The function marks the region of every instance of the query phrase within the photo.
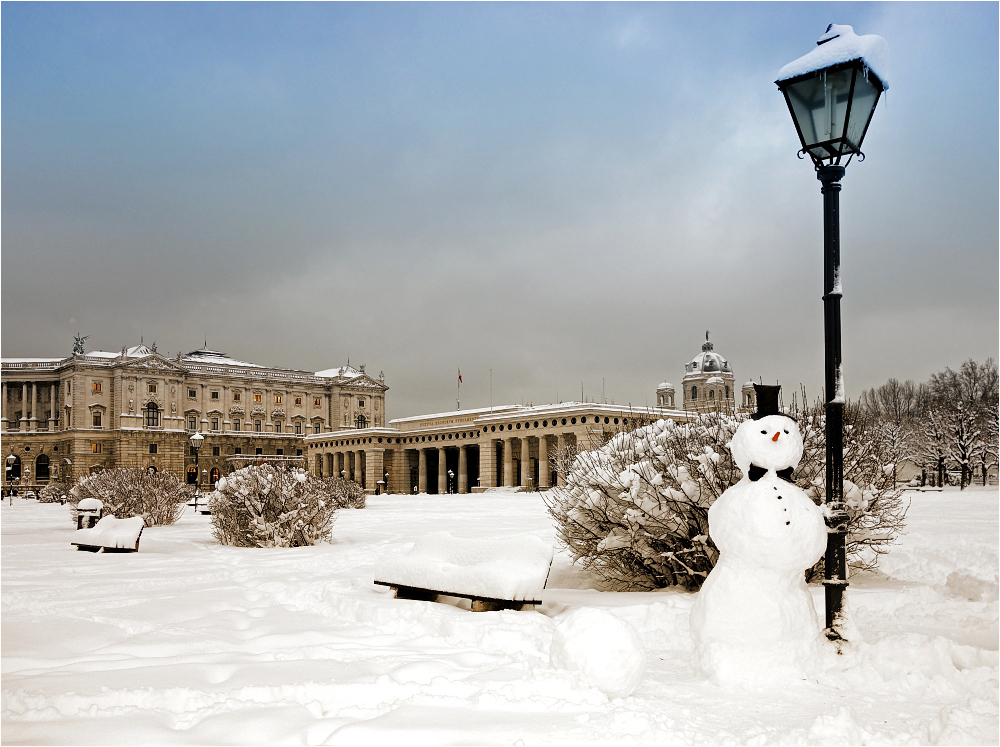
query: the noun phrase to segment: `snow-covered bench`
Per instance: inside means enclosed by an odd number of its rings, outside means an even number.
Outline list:
[[[103,503],[99,499],[93,498],[86,498],[79,501],[77,508],[78,530],[93,528],[103,515]]]
[[[435,532],[419,538],[408,555],[383,559],[375,568],[375,584],[392,587],[397,598],[436,601],[438,594],[471,599],[473,611],[520,610],[526,605],[541,604],[541,592],[545,587],[553,556],[553,548],[535,536],[520,536],[503,539],[467,539],[453,537],[449,532]]]
[[[144,519],[140,516],[124,519],[117,519],[110,514],[100,519],[93,528],[77,530],[71,543],[79,550],[94,552],[137,552],[142,531],[145,525]]]

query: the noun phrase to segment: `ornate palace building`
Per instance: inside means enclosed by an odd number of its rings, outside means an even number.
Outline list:
[[[166,470],[191,483],[212,484],[244,456],[303,457],[306,436],[340,429],[384,426],[386,387],[381,373],[377,379],[348,366],[315,372],[268,367],[233,359],[220,352],[206,348],[169,358],[142,344],[116,352],[93,351],[64,358],[4,358],[2,362],[2,419],[5,484],[40,486],[53,479],[71,482],[90,472],[110,467],[129,466]],[[200,481],[188,437],[198,430],[206,437],[199,451]]]
[[[707,409],[734,409],[733,369],[706,339],[702,352],[686,365],[682,386],[683,407],[675,408],[674,387],[665,381],[656,389],[656,407],[630,407],[583,402],[470,409],[385,421],[387,387],[381,374],[376,378],[348,366],[315,372],[266,367],[233,359],[206,348],[168,358],[143,344],[114,353],[100,351],[50,359],[2,359],[2,426],[7,485],[38,486],[56,478],[69,483],[90,472],[122,465],[165,470],[208,489],[223,474],[258,459],[298,462],[319,476],[342,475],[371,491],[465,493],[493,488],[546,489],[558,482],[549,457],[565,458],[602,444],[616,432],[665,418],[684,421]],[[188,439],[196,431],[205,436],[196,461]],[[753,408],[752,385],[743,386],[743,407]]]

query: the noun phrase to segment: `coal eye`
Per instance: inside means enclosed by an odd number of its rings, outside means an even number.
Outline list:
[[[786,429],[785,431],[784,429],[784,433],[787,434],[790,432]]]
[[[766,434],[767,432],[767,430],[766,429],[761,431],[762,434]]]

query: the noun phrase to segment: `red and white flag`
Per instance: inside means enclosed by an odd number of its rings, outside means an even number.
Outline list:
[[[462,383],[462,376],[459,368],[458,370],[458,383]]]

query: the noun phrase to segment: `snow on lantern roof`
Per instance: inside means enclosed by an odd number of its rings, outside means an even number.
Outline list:
[[[831,24],[817,42],[817,47],[807,54],[782,67],[778,74],[778,81],[786,80],[817,71],[840,63],[861,60],[867,69],[874,73],[886,91],[889,86],[887,75],[889,59],[888,44],[883,37],[876,35],[857,35],[850,25]]]
[[[718,376],[712,376],[706,380],[706,384],[722,384],[724,383],[722,378]]]
[[[666,390],[673,390],[674,386],[671,383],[664,381],[657,387],[657,391]]]
[[[361,372],[348,365],[344,366],[316,372],[314,376],[326,378],[355,378],[361,375]]]

